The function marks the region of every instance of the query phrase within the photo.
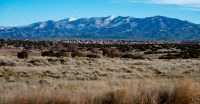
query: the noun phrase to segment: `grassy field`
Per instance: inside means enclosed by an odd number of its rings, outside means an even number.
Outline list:
[[[187,59],[161,60],[157,59],[147,60],[149,59],[140,60],[117,58],[99,58],[95,59],[91,58],[67,58],[45,57],[30,57],[27,59],[19,59],[13,56],[0,56],[0,103],[3,104],[197,104],[200,100],[200,85],[199,81],[200,71],[200,59]]]

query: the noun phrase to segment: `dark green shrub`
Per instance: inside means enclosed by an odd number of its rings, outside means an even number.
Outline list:
[[[131,58],[134,59],[146,59],[141,55],[135,55]]]
[[[171,53],[177,53],[177,51],[171,51]]]
[[[139,50],[142,51],[146,51],[145,47],[139,47]]]
[[[20,58],[28,58],[28,52],[24,50],[25,51],[18,52],[17,57]]]
[[[164,56],[160,56],[159,59],[178,59],[178,57],[174,56],[168,56],[162,55]]]
[[[58,60],[51,58],[50,59],[49,57],[48,62],[56,62]]]
[[[85,57],[94,58],[100,58],[100,56],[94,54],[90,54]]]
[[[74,53],[72,53],[72,57],[86,57],[86,55],[82,53],[78,52]]]
[[[55,56],[58,57],[69,57],[69,54],[64,51],[60,51],[56,53]]]
[[[42,56],[48,56],[52,57],[56,55],[55,54],[53,50],[49,50],[51,51],[46,51],[42,52]]]
[[[135,55],[130,54],[126,54],[121,57],[123,58],[131,58]]]
[[[126,58],[139,59],[146,59],[141,55],[134,55],[130,54],[126,54],[122,56],[122,58]]]
[[[111,56],[111,49],[109,48],[103,48],[102,51],[103,51],[103,55],[109,57]]]
[[[183,56],[183,59],[190,59],[192,57],[190,55],[186,54]]]
[[[159,59],[178,59],[177,54],[172,54],[168,52],[168,54],[166,55],[160,56]]]

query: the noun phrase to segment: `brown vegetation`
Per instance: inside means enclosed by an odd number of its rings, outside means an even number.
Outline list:
[[[131,44],[133,45],[125,44],[110,45],[65,43],[61,41],[31,41],[9,40],[1,40],[0,55],[6,55],[0,57],[0,103],[3,104],[196,104],[200,103],[200,85],[199,81],[200,73],[200,67],[199,58],[200,56],[199,45],[195,44]],[[23,50],[27,50],[29,57],[27,58],[17,58],[17,53]]]
[[[200,94],[200,87],[199,83],[186,79],[182,79],[178,81],[175,81],[173,84],[168,82],[168,83],[163,84],[164,82],[160,84],[155,82],[147,84],[148,82],[144,81],[143,83],[136,83],[135,88],[137,85],[137,89],[127,85],[123,85],[125,86],[119,88],[113,89],[107,88],[109,89],[108,91],[106,87],[100,89],[102,90],[100,91],[96,88],[91,88],[95,85],[92,85],[92,87],[89,87],[91,85],[85,85],[89,89],[84,89],[83,86],[80,88],[75,88],[75,86],[69,86],[64,88],[58,89],[51,89],[43,87],[35,89],[19,90],[14,90],[13,94],[14,94],[12,98],[8,101],[5,100],[7,99],[1,99],[1,103],[18,104],[195,104],[199,103],[200,99],[199,100]],[[117,87],[115,86],[109,86],[112,87]],[[132,84],[128,83],[130,84],[128,85],[134,85]],[[24,91],[23,93],[21,92]]]
[[[16,57],[5,57],[1,56],[0,59],[1,64],[0,69],[0,103],[3,104],[71,104],[148,104],[183,104],[198,103],[200,95],[199,70],[199,59],[175,60],[139,60],[123,58],[97,58],[77,57],[73,58],[65,57],[60,58],[52,57],[30,57],[27,59],[19,59]]]

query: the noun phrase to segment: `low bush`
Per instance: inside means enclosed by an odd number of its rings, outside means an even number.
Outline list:
[[[82,53],[78,52],[74,53],[72,53],[72,57],[86,57],[86,55]]]
[[[121,57],[123,58],[131,58],[135,55],[130,54],[126,54]]]
[[[102,51],[103,51],[103,55],[109,57],[111,56],[111,49],[109,48],[103,48]]]
[[[115,49],[111,50],[111,56],[109,56],[113,58],[114,57],[121,57],[121,53],[118,49]]]
[[[126,54],[122,56],[122,58],[126,58],[139,59],[146,59],[141,55],[134,55],[130,54]]]
[[[59,57],[69,57],[69,54],[67,52],[63,51],[60,51],[54,54],[56,55],[54,56]]]
[[[134,59],[146,59],[141,55],[135,55],[131,58]]]
[[[49,50],[51,51],[46,51],[42,52],[42,56],[48,56],[52,57],[56,55],[55,54],[53,50]]]
[[[159,59],[178,59],[178,56],[177,58],[176,54],[167,53],[169,54],[161,56],[160,55]]]
[[[46,51],[42,52],[42,56],[56,57],[69,57],[69,54],[66,52],[62,50],[56,53],[52,50],[48,51]]]
[[[170,56],[162,55],[164,56],[160,56],[159,59],[178,59],[178,57],[174,56]]]
[[[28,52],[24,50],[25,51],[18,52],[17,57],[20,58],[28,58]]]
[[[90,54],[85,57],[94,58],[100,58],[100,56],[94,54]]]

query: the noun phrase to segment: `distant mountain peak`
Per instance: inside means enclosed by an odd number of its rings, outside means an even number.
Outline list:
[[[111,15],[107,17],[106,20],[109,20],[107,21],[115,19],[117,16]]]
[[[69,18],[66,18],[62,20],[61,20],[58,22],[64,21],[68,21],[66,22],[71,21],[75,21],[76,19],[71,17],[67,17]]]
[[[200,40],[200,24],[194,24],[190,22],[181,20],[175,18],[171,18],[162,16],[158,16],[143,18],[136,18],[129,16],[119,16],[109,15],[111,16],[103,17],[81,18],[80,19],[68,18],[58,21],[53,21],[51,20],[43,22],[37,22],[29,25],[16,27],[9,27],[11,28],[4,27],[0,27],[0,38],[23,39],[34,39],[37,37],[41,37],[41,39],[98,39],[119,39],[142,40],[150,40],[153,38],[157,40]]]

